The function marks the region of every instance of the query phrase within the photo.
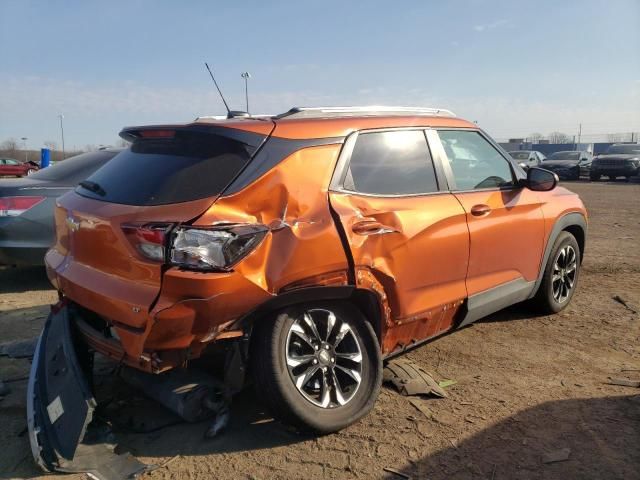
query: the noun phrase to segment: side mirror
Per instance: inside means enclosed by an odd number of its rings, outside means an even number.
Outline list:
[[[555,188],[559,180],[556,174],[548,170],[537,167],[532,167],[527,172],[526,187],[533,191],[549,191]]]

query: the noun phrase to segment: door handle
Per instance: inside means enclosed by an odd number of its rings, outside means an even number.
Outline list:
[[[477,204],[479,205],[474,205],[471,209],[471,214],[475,216],[483,216],[487,215],[491,212],[491,208],[487,205],[483,204]]]
[[[362,235],[372,235],[390,233],[397,232],[397,230],[391,227],[386,226],[376,221],[368,220],[363,220],[365,221],[360,221],[352,225],[352,231],[357,234]]]

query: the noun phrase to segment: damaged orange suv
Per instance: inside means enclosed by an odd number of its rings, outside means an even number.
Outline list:
[[[225,345],[227,382],[243,383],[245,370],[251,374],[260,396],[280,419],[317,432],[333,432],[354,422],[370,411],[380,390],[383,360],[526,299],[548,314],[565,309],[575,292],[586,239],[586,211],[578,196],[558,186],[555,174],[536,167],[525,172],[477,126],[441,109],[369,107],[365,108],[295,108],[277,117],[217,119],[204,117],[188,124],[124,128],[120,135],[133,144],[57,202],[57,240],[46,256],[47,273],[61,298],[41,337],[40,356],[55,355],[46,350],[47,332],[59,330],[76,342],[133,368],[158,375],[186,365],[215,346]],[[56,397],[32,378],[30,425],[38,425],[38,412],[49,408]],[[46,366],[34,361],[35,373],[50,375]],[[64,393],[55,407],[66,408]],[[56,327],[56,318],[66,318],[62,327]]]

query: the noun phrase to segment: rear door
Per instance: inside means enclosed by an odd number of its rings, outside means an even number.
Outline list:
[[[481,132],[472,130],[439,129],[433,143],[437,144],[439,139],[443,155],[443,164],[453,193],[464,209],[467,219],[470,237],[470,253],[466,285],[471,305],[473,296],[484,294],[502,296],[522,293],[537,280],[544,246],[544,221],[539,194],[519,186],[513,166]]]
[[[351,135],[343,148],[330,193],[331,206],[338,216],[348,241],[356,272],[356,280],[358,284],[370,273],[384,289],[391,309],[391,323],[384,338],[383,351],[388,352],[401,345],[433,336],[451,328],[455,312],[466,296],[465,281],[469,248],[469,240],[464,210],[454,195],[446,191],[443,172],[436,172],[423,130],[405,130],[365,131]]]

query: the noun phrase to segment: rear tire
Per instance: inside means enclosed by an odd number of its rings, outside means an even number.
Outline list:
[[[600,181],[601,177],[601,175],[599,174],[592,174],[594,173],[590,174],[590,180],[593,181]]]
[[[545,268],[542,281],[536,294],[532,301],[532,305],[535,309],[544,314],[552,314],[560,312],[569,305],[577,287],[581,262],[581,253],[577,241],[571,233],[564,231],[557,237]]]
[[[323,434],[337,431],[357,421],[372,409],[379,393],[382,379],[382,358],[377,338],[371,325],[357,308],[346,302],[323,301],[305,304],[284,309],[271,321],[264,319],[256,325],[252,334],[251,364],[257,393],[276,417],[303,430]],[[316,327],[310,327],[309,319]]]

